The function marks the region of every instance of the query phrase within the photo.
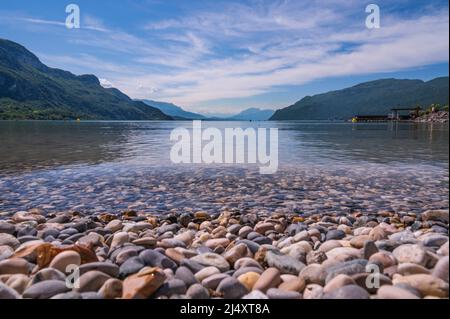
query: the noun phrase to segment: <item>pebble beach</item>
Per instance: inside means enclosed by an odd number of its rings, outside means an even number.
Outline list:
[[[354,299],[448,299],[448,234],[449,220],[448,129],[426,130],[409,125],[393,131],[380,126],[314,125],[280,124],[284,142],[280,145],[281,169],[274,175],[260,175],[257,166],[171,166],[163,159],[167,149],[160,144],[174,124],[164,124],[163,129],[153,130],[153,124],[107,124],[87,123],[76,130],[69,124],[41,123],[13,123],[20,126],[32,127],[38,132],[39,140],[49,140],[49,146],[25,144],[26,139],[15,137],[3,146],[5,157],[0,158],[0,299]],[[105,142],[118,134],[129,139]]]
[[[31,299],[145,299],[149,298],[204,299],[216,298],[239,299],[395,299],[449,298],[449,248],[448,237],[449,211],[441,209],[428,210],[419,213],[404,211],[399,212],[381,211],[366,213],[361,211],[320,213],[244,211],[236,208],[217,213],[198,211],[180,213],[154,214],[130,210],[115,214],[109,213],[87,214],[72,212],[46,213],[39,209],[2,214],[0,225],[0,299]],[[74,268],[78,275],[73,278]]]

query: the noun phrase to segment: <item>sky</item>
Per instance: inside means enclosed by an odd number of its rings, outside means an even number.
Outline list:
[[[103,86],[118,88],[133,98],[172,102],[188,110],[205,113],[235,113],[250,107],[277,109],[291,105],[305,96],[343,88],[363,82],[383,78],[404,78],[429,80],[439,76],[448,76],[449,64],[449,9],[447,0],[372,0],[380,9],[380,28],[367,29],[366,22],[368,1],[348,0],[134,0],[108,1],[76,0],[71,1],[51,0],[30,1],[26,0],[0,1],[0,37],[20,43],[38,56],[44,64],[80,74],[94,74],[99,77]],[[80,12],[80,29],[66,27],[66,6],[72,3],[78,5]]]

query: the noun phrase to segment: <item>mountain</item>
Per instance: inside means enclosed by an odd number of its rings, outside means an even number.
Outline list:
[[[182,108],[171,103],[155,101],[151,100],[143,100],[141,101],[148,105],[156,108],[160,110],[164,113],[174,118],[174,119],[185,120],[200,120],[205,119],[205,116],[195,113],[186,111],[182,109]]]
[[[120,91],[114,88],[103,88],[95,75],[75,75],[67,71],[51,68],[45,65],[33,54],[21,45],[8,40],[0,39],[0,119],[35,119],[40,120],[59,119],[108,120],[168,120],[172,119],[158,109],[150,107],[141,102],[134,101]]]
[[[264,121],[270,119],[273,114],[274,114],[274,110],[254,108],[250,108],[243,111],[238,114],[228,118],[226,119],[231,120],[238,120],[247,121],[251,120],[260,121]]]
[[[308,96],[293,105],[283,109],[277,110],[270,120],[329,120],[333,119],[342,120],[347,120],[356,115],[388,115],[393,107],[410,107],[421,106],[425,108],[434,103],[447,105],[449,101],[449,77],[442,77],[426,82],[419,80],[409,80],[385,79],[363,83],[346,89],[330,92],[313,96]]]

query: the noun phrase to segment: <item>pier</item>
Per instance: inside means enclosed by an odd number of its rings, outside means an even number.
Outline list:
[[[406,108],[395,108],[391,109],[391,113],[387,115],[356,115],[350,120],[354,123],[363,122],[378,122],[401,121],[409,121],[420,116],[421,107],[410,108],[404,107]],[[408,114],[404,114],[404,112],[408,112]]]

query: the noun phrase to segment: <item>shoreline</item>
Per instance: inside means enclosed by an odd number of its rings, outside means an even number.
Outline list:
[[[436,112],[423,115],[416,119],[415,118],[415,122],[420,123],[435,123],[448,124],[449,122],[449,112],[447,111],[438,111]]]
[[[130,211],[118,215],[108,214],[85,215],[78,213],[60,213],[44,215],[40,210],[31,210],[0,218],[0,298],[109,299],[175,298],[206,299],[212,298],[239,299],[392,299],[449,298],[448,271],[449,266],[448,241],[449,210],[431,210],[418,214],[409,212],[345,213],[331,213],[306,215],[293,213],[241,213],[238,209],[213,215],[200,211],[158,216]],[[80,272],[79,287],[69,288],[66,281],[71,275],[64,273],[68,265],[75,265]]]

